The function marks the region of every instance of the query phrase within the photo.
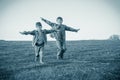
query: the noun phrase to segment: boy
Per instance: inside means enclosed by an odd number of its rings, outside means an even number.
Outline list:
[[[27,34],[32,35],[33,35],[33,40],[32,44],[35,49],[35,60],[36,62],[38,58],[40,55],[40,63],[43,64],[45,64],[43,62],[43,58],[44,46],[47,42],[47,39],[46,34],[48,34],[53,32],[56,30],[42,30],[42,26],[40,22],[36,22],[36,26],[37,30],[29,31],[19,32],[24,35],[29,35]]]
[[[81,29],[74,29],[65,25],[61,24],[63,23],[63,18],[61,17],[57,17],[56,21],[57,23],[57,24],[47,20],[43,18],[40,19],[52,27],[52,29],[56,30],[57,31],[53,33],[52,36],[53,37],[55,37],[56,41],[57,49],[58,47],[57,59],[63,59],[63,54],[65,53],[66,49],[66,36],[65,31],[68,31],[77,32]]]

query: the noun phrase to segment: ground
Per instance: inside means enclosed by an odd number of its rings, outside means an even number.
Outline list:
[[[34,61],[34,50],[32,46],[30,41],[0,41],[0,80],[120,80],[120,41],[116,41],[98,40],[85,40],[81,41],[68,41],[67,44],[67,50],[64,57],[64,60],[57,60],[56,57],[57,49],[54,41],[52,42],[48,42],[48,43],[45,48],[44,59],[45,64],[42,65],[37,62]]]

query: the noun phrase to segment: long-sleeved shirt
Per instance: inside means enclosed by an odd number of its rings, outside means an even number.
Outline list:
[[[40,32],[36,30],[32,30],[34,31],[29,31],[24,33],[27,34],[33,35],[33,39],[32,44],[34,47],[36,43],[42,44],[43,42],[46,43],[47,43],[47,38],[46,34],[48,34],[54,32],[56,30],[41,30]]]
[[[57,24],[42,18],[42,22],[43,21],[49,25],[55,30],[57,31],[55,33],[54,31],[54,36],[56,40],[65,41],[66,40],[66,36],[65,31],[69,31],[76,32],[78,31],[75,29],[62,24],[60,25]]]

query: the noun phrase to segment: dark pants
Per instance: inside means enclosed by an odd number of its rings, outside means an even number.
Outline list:
[[[56,44],[58,49],[57,50],[57,59],[63,59],[65,51],[66,51],[66,45],[65,41],[56,40]]]

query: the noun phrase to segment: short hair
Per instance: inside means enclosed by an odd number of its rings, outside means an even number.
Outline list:
[[[63,18],[61,17],[57,17],[57,20],[60,19],[63,21]]]
[[[43,25],[39,22],[36,22],[36,26],[41,26]]]

